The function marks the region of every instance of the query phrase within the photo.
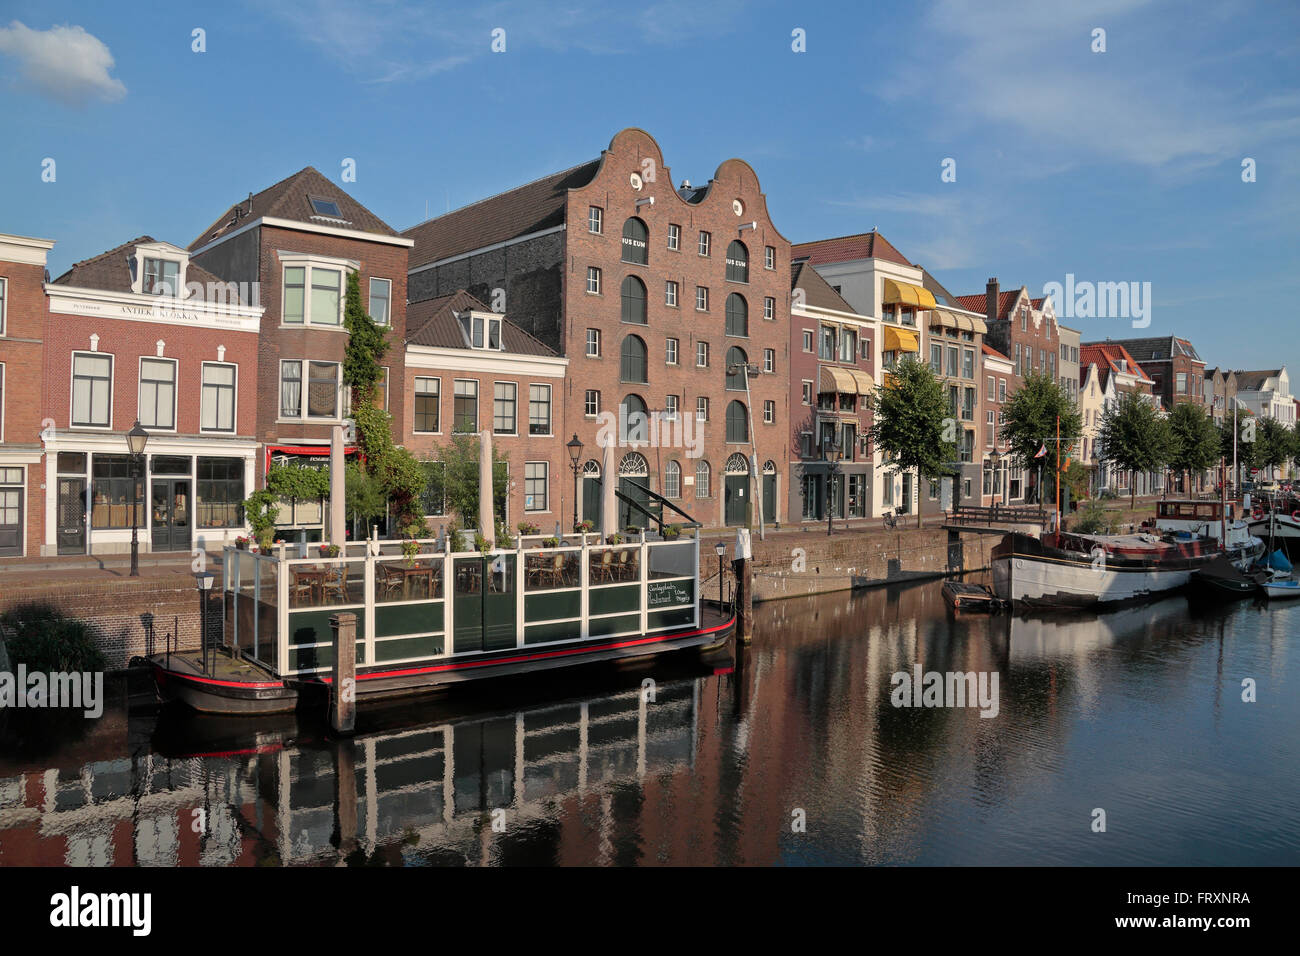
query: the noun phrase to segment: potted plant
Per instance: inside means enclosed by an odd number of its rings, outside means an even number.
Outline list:
[[[475,532],[475,548],[485,557],[489,554],[492,549],[489,541],[483,534]]]
[[[452,524],[449,535],[450,550],[454,553],[461,553],[467,550],[467,544],[458,522]]]
[[[674,523],[663,527],[661,531],[661,535],[663,539],[668,540],[677,539],[680,535],[682,530],[680,525]]]
[[[518,530],[521,535],[535,535],[540,533],[540,527],[535,524],[528,522],[519,522],[517,526]]]
[[[408,568],[414,568],[416,561],[416,556],[419,551],[419,542],[414,539],[404,539],[401,544],[401,551],[405,558],[405,566]]]
[[[550,536],[541,541],[544,548],[556,548],[560,546],[560,541],[558,537]]]
[[[238,536],[234,539],[235,547],[239,550],[247,550],[248,548],[250,539],[246,536]]]
[[[624,539],[621,533],[616,532],[609,536],[606,543],[613,545],[617,545],[622,544]]]
[[[594,531],[594,523],[590,520],[584,520],[574,525],[574,532],[584,534]]]

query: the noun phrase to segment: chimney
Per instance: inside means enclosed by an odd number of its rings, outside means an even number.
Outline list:
[[[998,317],[999,283],[997,277],[992,277],[987,280],[986,289],[986,313],[987,321],[991,324],[996,321]]]

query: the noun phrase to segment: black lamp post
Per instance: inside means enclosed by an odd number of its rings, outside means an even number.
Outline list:
[[[137,420],[131,430],[127,432],[126,437],[132,468],[132,527],[130,576],[138,576],[138,526],[137,505],[140,495],[137,491],[137,482],[143,478],[143,454],[149,435]]]
[[[200,595],[201,603],[201,644],[200,648],[203,660],[203,668],[205,673],[209,673],[208,662],[208,648],[209,644],[206,625],[208,600],[214,579],[214,574],[210,571],[195,572],[196,585]]]
[[[832,438],[823,443],[823,449],[824,457],[827,463],[827,493],[826,497],[827,517],[827,531],[829,537],[832,533],[833,507],[835,483],[835,479],[838,472],[838,456],[839,444]]]
[[[574,477],[573,522],[573,528],[576,533],[578,524],[578,504],[580,465],[581,456],[584,445],[575,433],[571,441],[566,444],[571,461],[571,466]]]

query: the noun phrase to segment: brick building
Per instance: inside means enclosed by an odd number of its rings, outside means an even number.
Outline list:
[[[1021,504],[1024,497],[1023,468],[1012,464],[1008,444],[1002,435],[1002,427],[1005,422],[1004,408],[1013,387],[1014,366],[1012,360],[984,342],[981,346],[981,365],[984,384],[984,422],[980,436],[982,445],[981,490],[981,502],[983,506]]]
[[[1008,396],[1013,395],[1028,374],[1035,372],[1057,380],[1060,349],[1060,333],[1051,297],[1032,299],[1025,286],[1013,291],[1001,291],[999,280],[995,277],[988,280],[985,293],[959,296],[956,301],[962,308],[983,313],[987,324],[986,344],[1012,361],[1012,376],[1008,383]],[[1008,478],[1008,495],[1012,501],[1018,500],[1014,492],[1022,489],[1025,502],[1037,502],[1037,471],[1026,462],[1011,462]]]
[[[1153,383],[1154,393],[1166,410],[1171,410],[1177,402],[1191,402],[1204,407],[1204,378],[1205,364],[1189,341],[1175,336],[1112,340],[1124,347],[1131,357],[1140,364]]]
[[[775,463],[788,458],[789,243],[772,224],[757,176],[742,159],[724,161],[706,186],[675,186],[657,141],[639,128],[618,132],[600,157],[420,224],[403,233],[412,240],[408,294],[414,303],[465,290],[570,361],[560,401],[560,436],[576,434],[583,443],[584,472],[596,496],[603,477],[598,437],[615,418],[620,490],[635,498],[637,483],[663,494],[705,525],[758,524],[752,500],[758,485],[771,522],[786,518],[781,471]]]
[[[1235,371],[1217,367],[1211,369],[1207,368],[1204,372],[1204,387],[1203,394],[1205,407],[1217,426],[1221,426],[1230,419],[1231,409],[1235,406],[1238,390],[1238,383]]]
[[[403,344],[406,332],[406,269],[411,243],[314,168],[309,167],[231,206],[189,245],[192,260],[226,281],[250,284],[263,308],[258,349],[255,428],[260,457],[256,483],[261,486],[272,462],[318,464],[327,462],[333,426],[343,424],[350,410],[351,392],[343,380],[343,360],[348,337],[343,318],[348,274],[358,272],[363,304],[376,322],[389,327],[382,400],[393,418],[393,435],[404,434],[403,404],[390,401],[390,396],[404,395]],[[326,519],[319,501],[281,505],[278,521],[288,537],[320,541]]]
[[[45,339],[44,414],[50,421],[44,433],[43,554],[109,553],[129,550],[133,523],[138,529],[141,551],[189,551],[195,547],[219,548],[245,529],[242,507],[254,472],[258,326],[262,308],[244,304],[237,292],[192,261],[184,249],[143,236],[75,265],[45,286],[50,319]],[[138,421],[149,434],[141,480],[134,478],[125,434]]]
[[[1134,392],[1147,396],[1158,407],[1159,400],[1154,393],[1154,382],[1120,343],[1108,341],[1099,343],[1082,343],[1080,350],[1081,381],[1079,405],[1083,428],[1082,460],[1092,473],[1090,483],[1093,492],[1110,491],[1127,495],[1130,491],[1131,477],[1137,484],[1137,494],[1149,494],[1163,487],[1163,475],[1154,473],[1147,473],[1131,476],[1126,472],[1116,470],[1105,460],[1100,441],[1100,425],[1105,413],[1123,393]]]
[[[39,555],[45,528],[41,433],[44,428],[42,403],[47,312],[44,288],[47,255],[54,241],[0,233],[0,557]]]
[[[792,267],[792,296],[790,329],[789,416],[791,430],[789,452],[790,519],[811,522],[832,518],[867,518],[872,515],[873,454],[868,435],[872,420],[871,404],[879,323],[874,317],[859,315],[819,274],[806,260],[796,259]]]
[[[463,291],[410,305],[407,312],[406,373],[402,398],[400,442],[421,460],[433,462],[456,433],[472,435],[490,429],[494,455],[506,458],[508,492],[494,502],[495,513],[512,532],[523,520],[550,534],[558,522],[565,529],[573,523],[573,476],[562,433],[557,432],[558,398],[563,389],[568,361],[469,294]],[[433,528],[446,524],[441,464],[433,464],[424,507]],[[596,515],[600,508],[587,503],[589,513]]]

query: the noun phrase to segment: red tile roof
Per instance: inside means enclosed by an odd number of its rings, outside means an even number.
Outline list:
[[[956,296],[956,301],[961,308],[986,316],[987,297],[985,293]],[[1019,288],[1011,291],[1003,291],[999,293],[997,319],[1006,318],[1012,305],[1016,300],[1020,292]]]
[[[982,343],[982,354],[989,355],[1002,360],[1010,362],[1011,360],[1008,356],[991,347],[986,343]]]
[[[913,265],[899,251],[875,230],[866,233],[794,244],[791,253],[794,258],[806,257],[814,265],[844,262],[875,258],[907,266]]]
[[[1149,384],[1153,381],[1127,351],[1125,347],[1117,342],[1085,343],[1080,348],[1080,367],[1085,368],[1091,364],[1095,364],[1100,368],[1134,375],[1141,381]],[[1120,360],[1126,361],[1126,368],[1122,370],[1118,364]]]
[[[796,260],[792,265],[792,289],[798,288],[803,290],[806,304],[818,308],[856,314],[856,310],[841,297],[825,280],[815,268],[807,261]]]
[[[136,238],[96,256],[75,263],[64,273],[52,280],[52,284],[129,294],[132,290],[132,276],[129,260],[138,245],[156,242],[152,237],[145,235]],[[185,284],[198,283],[204,286],[205,290],[218,285],[225,289],[225,282],[192,261],[186,266]]]

